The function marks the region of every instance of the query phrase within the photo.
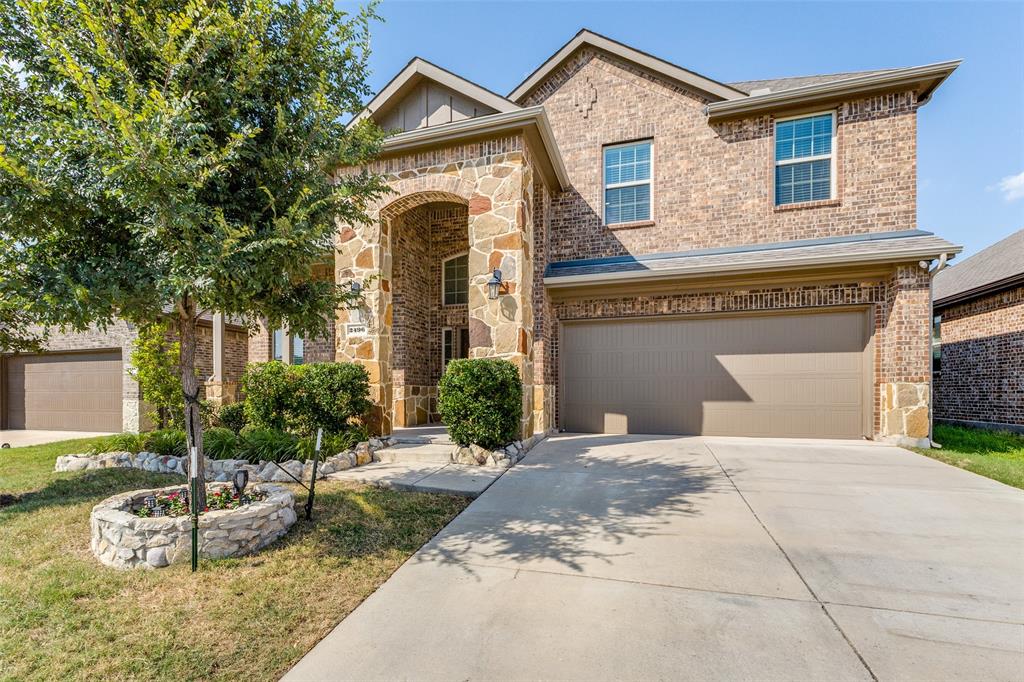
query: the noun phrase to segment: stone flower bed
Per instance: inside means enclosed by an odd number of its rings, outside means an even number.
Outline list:
[[[167,496],[184,489],[180,485],[164,488],[133,491],[112,496],[96,505],[91,512],[91,549],[100,562],[113,567],[125,569],[139,567],[156,568],[191,560],[191,518],[186,516],[143,517],[136,514],[148,496]],[[239,556],[257,551],[285,534],[295,521],[294,496],[291,491],[281,486],[256,484],[250,491],[256,499],[237,508],[208,511],[200,515],[198,538],[200,557],[221,558]],[[212,484],[207,490],[214,492],[231,486]]]
[[[492,451],[477,445],[464,446],[455,446],[451,455],[451,462],[457,464],[509,468],[521,460],[529,450],[546,437],[546,434],[536,434],[523,441],[516,441],[501,449]]]
[[[110,468],[133,468],[153,472],[186,475],[187,457],[161,456],[151,452],[110,452],[95,455],[73,454],[58,457],[55,466],[55,472]],[[249,480],[255,482],[293,482],[292,478],[272,462],[251,463],[246,460],[212,460],[208,458],[204,461],[206,481],[229,482],[235,472],[243,469],[249,471]],[[317,468],[318,479],[335,472],[342,471],[374,461],[374,453],[390,445],[390,439],[373,439],[360,443],[354,448],[326,458]],[[280,463],[282,468],[301,481],[308,482],[312,473],[312,460],[292,460]]]

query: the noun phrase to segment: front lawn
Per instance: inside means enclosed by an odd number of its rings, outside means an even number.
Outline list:
[[[192,575],[187,564],[156,570],[119,571],[99,565],[89,550],[89,512],[95,503],[115,492],[182,482],[182,478],[120,468],[56,474],[52,469],[57,455],[85,451],[91,440],[0,450],[0,493],[20,496],[0,507],[0,679],[222,679],[275,680],[469,503],[464,498],[396,492],[335,482],[318,482],[313,523],[301,517],[285,538],[254,556],[201,563],[199,572]],[[306,493],[295,485],[298,512]]]
[[[934,426],[934,440],[942,445],[942,449],[915,449],[918,453],[1024,490],[1024,435],[940,424]]]

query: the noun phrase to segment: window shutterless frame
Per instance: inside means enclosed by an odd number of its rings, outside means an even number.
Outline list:
[[[819,201],[825,201],[837,199],[837,135],[838,131],[836,111],[826,111],[808,112],[797,115],[776,118],[773,120],[771,149],[772,161],[771,195],[773,206],[778,207],[792,206]],[[830,153],[785,159],[781,160],[777,158],[778,132],[778,124],[790,121],[826,116],[831,116],[831,130]],[[829,197],[825,199],[812,199],[783,203],[779,203],[777,194],[778,172],[779,167],[811,162],[829,160]]]
[[[641,139],[628,142],[611,144],[602,146],[600,153],[601,175],[601,216],[602,224],[610,226],[626,224],[637,222],[653,222],[655,213],[654,208],[655,153],[653,139]],[[642,145],[647,145],[650,151],[649,168],[649,175],[648,179],[613,183],[606,183],[607,168],[606,163],[606,152],[610,150],[632,147],[637,147]],[[648,185],[648,217],[634,220],[610,222],[607,219],[607,191],[621,188],[642,186]]]
[[[441,261],[441,276],[440,297],[442,306],[466,305],[468,303],[469,291],[468,255],[468,250],[460,253],[454,254],[446,258]],[[448,263],[459,258],[467,258],[466,287],[466,303],[446,303],[446,284],[447,280],[446,273]]]

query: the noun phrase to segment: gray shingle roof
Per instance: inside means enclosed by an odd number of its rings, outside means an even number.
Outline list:
[[[685,252],[560,262],[550,264],[545,271],[545,286],[589,282],[634,280],[727,272],[775,270],[817,265],[892,261],[935,257],[942,253],[956,254],[960,247],[925,231],[909,230],[897,232],[879,233],[713,249],[704,249]]]
[[[755,90],[767,89],[773,92],[778,92],[804,86],[822,84],[857,77],[881,74],[899,69],[882,69],[875,70],[804,76],[759,80],[744,81],[727,83],[729,86],[750,94]]]
[[[947,268],[936,275],[933,284],[933,298],[938,303],[951,299],[962,298],[971,293],[980,294],[985,293],[1006,280],[1024,276],[1024,229],[1016,232],[956,265]]]

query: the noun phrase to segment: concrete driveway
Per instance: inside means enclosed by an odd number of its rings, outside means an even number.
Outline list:
[[[46,430],[0,430],[0,444],[8,443],[11,448],[56,442],[66,440],[108,435],[106,432],[89,432]]]
[[[487,490],[319,644],[285,678],[291,680],[336,679],[560,679],[1021,680],[1024,673],[1024,492],[900,449],[858,442],[582,435],[564,435],[547,440]]]

